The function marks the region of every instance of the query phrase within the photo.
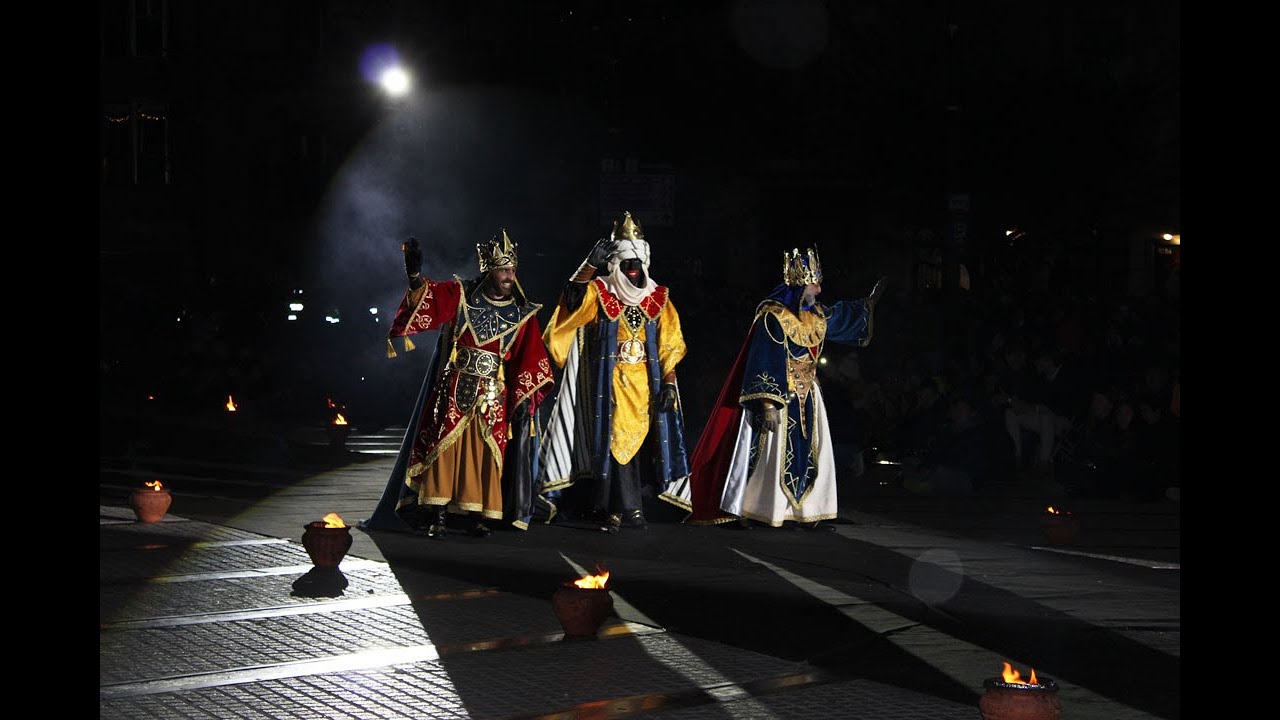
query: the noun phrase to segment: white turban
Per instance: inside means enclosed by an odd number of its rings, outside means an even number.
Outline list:
[[[603,279],[609,291],[620,298],[625,305],[638,305],[643,298],[653,292],[657,286],[650,273],[650,246],[644,239],[618,239],[608,260],[607,273]],[[639,259],[644,270],[645,282],[643,287],[636,287],[619,268],[621,262],[630,259]]]

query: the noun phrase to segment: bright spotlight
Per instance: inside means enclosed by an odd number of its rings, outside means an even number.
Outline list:
[[[289,303],[289,309],[294,312],[299,312],[304,309],[304,305],[301,303]]]
[[[296,321],[298,317],[296,314],[290,314],[287,316],[287,320],[290,321]]]
[[[371,315],[377,315],[378,313],[378,308],[376,307],[370,307],[368,310]]]
[[[398,52],[395,47],[387,43],[379,43],[366,47],[359,60],[361,73],[367,81],[381,85],[385,92],[393,96],[401,96],[408,92],[412,84],[412,79],[402,63]]]
[[[378,80],[386,92],[393,96],[401,96],[407,93],[411,85],[410,78],[403,68],[397,66],[385,69]]]

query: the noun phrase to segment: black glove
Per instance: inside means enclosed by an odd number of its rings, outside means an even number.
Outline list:
[[[614,243],[611,239],[602,237],[596,243],[591,250],[587,258],[586,262],[597,268],[601,268],[606,265],[612,252]]]
[[[778,428],[779,420],[779,412],[777,408],[771,404],[765,403],[760,410],[752,412],[752,423],[757,433],[772,433]]]
[[[600,238],[595,244],[584,261],[570,278],[571,283],[589,283],[598,270],[607,264],[614,245],[613,241],[608,238]]]
[[[676,410],[678,395],[676,385],[672,383],[663,383],[660,392],[660,407],[661,411],[668,412]]]
[[[411,279],[420,276],[423,257],[419,242],[417,239],[411,236],[402,243],[402,250],[404,257],[406,276]]]

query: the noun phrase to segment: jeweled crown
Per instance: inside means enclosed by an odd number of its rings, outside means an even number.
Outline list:
[[[634,221],[629,211],[624,211],[624,216],[621,224],[615,219],[611,238],[614,240],[643,240],[644,236],[642,228],[639,224]]]
[[[822,280],[822,269],[816,246],[808,248],[803,254],[798,248],[791,251],[783,251],[784,260],[783,273],[785,284],[793,286],[802,286],[812,284],[820,284]]]
[[[515,268],[518,263],[517,249],[518,245],[512,242],[503,228],[500,236],[496,236],[487,243],[481,243],[476,245],[479,261],[480,272],[485,273],[496,268]]]

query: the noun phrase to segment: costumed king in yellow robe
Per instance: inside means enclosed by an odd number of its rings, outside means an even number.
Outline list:
[[[600,239],[565,288],[543,336],[555,365],[564,369],[543,441],[539,477],[540,492],[554,514],[565,490],[577,483],[585,484],[587,513],[600,520],[600,529],[615,533],[622,527],[646,528],[643,502],[646,497],[661,497],[672,485],[687,478],[688,468],[676,368],[687,352],[677,311],[665,286],[658,285],[650,275],[650,249],[640,226],[627,211],[608,239]]]

